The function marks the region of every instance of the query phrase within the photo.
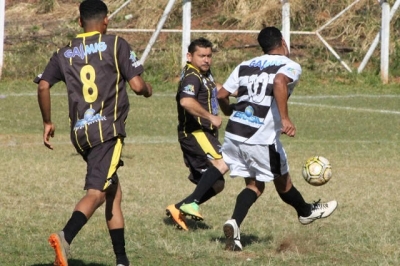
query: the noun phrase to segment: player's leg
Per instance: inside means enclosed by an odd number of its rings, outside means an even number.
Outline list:
[[[321,203],[318,201],[312,204],[307,203],[300,192],[296,188],[293,184],[290,176],[286,153],[280,142],[278,141],[277,145],[269,145],[271,160],[271,167],[275,176],[274,183],[277,192],[281,199],[286,203],[292,206],[296,210],[300,223],[305,224],[311,223],[317,219],[328,217],[337,207],[337,201],[332,201],[325,203]]]
[[[223,155],[225,162],[229,165],[231,177],[245,177],[245,182],[246,186],[237,196],[233,213],[230,219],[225,222],[223,229],[226,239],[225,250],[242,251],[242,246],[240,240],[240,226],[247,214],[250,208],[257,199],[263,192],[265,186],[263,182],[256,181],[255,177],[255,173],[250,171],[248,165],[249,161],[245,160],[251,157],[244,158],[242,157],[243,151],[241,145],[238,143],[229,139],[225,139],[223,147]]]
[[[106,194],[106,198],[105,215],[113,247],[114,252],[116,256],[116,264],[129,266],[129,261],[126,254],[125,247],[124,224],[124,219],[121,207],[122,196],[122,192],[120,183],[116,177],[116,183],[112,184],[107,190]]]
[[[235,219],[238,226],[240,227],[248,212],[250,208],[257,199],[257,198],[261,196],[265,188],[265,183],[257,181],[255,178],[245,178],[246,187],[239,193],[237,197],[236,202],[232,216],[232,219]]]
[[[309,224],[318,219],[325,218],[331,215],[337,207],[337,201],[322,202],[318,201],[311,204],[307,203],[303,198],[301,194],[294,186],[291,181],[289,173],[287,173],[278,178],[274,179],[274,183],[277,191],[281,199],[286,203],[292,206],[296,210],[299,221],[301,223],[304,225]]]
[[[101,165],[101,158],[108,148],[103,145],[99,145],[82,153],[83,158],[87,163],[87,170],[88,170],[85,181],[85,187],[86,193],[76,205],[72,214],[62,231],[50,235],[49,240],[50,245],[54,248],[56,255],[55,264],[61,266],[68,265],[67,259],[69,251],[69,246],[75,237],[87,222],[98,207],[104,203],[105,199],[105,194],[102,190],[105,180],[105,173],[104,175],[97,165]]]
[[[201,197],[198,204],[200,205],[204,203],[221,192],[222,192],[225,186],[225,180],[222,174],[219,179],[215,182],[213,186],[207,190],[205,194]]]
[[[105,209],[105,216],[108,229],[116,259],[116,265],[129,265],[129,261],[126,255],[125,248],[124,225],[124,219],[121,207],[122,193],[120,182],[117,173],[118,168],[123,165],[121,158],[123,143],[123,138],[116,138],[111,141],[106,142],[108,146],[108,150],[103,156],[102,162],[103,176],[106,177],[102,188],[105,193],[105,200],[106,204]]]
[[[213,193],[209,191],[218,182],[220,192],[223,188],[224,182],[222,182],[223,174],[228,171],[228,167],[222,159],[222,155],[219,150],[220,144],[217,137],[208,132],[198,131],[194,131],[192,135],[197,146],[196,150],[201,151],[199,154],[204,154],[198,158],[207,158],[211,164],[203,173],[193,193],[185,199],[185,203],[180,208],[181,211],[195,219],[202,220],[203,218],[199,211],[199,207],[198,206],[203,198],[203,203],[206,198],[204,198],[207,193]],[[208,164],[208,161],[203,162]],[[212,194],[208,194],[209,197]]]
[[[307,203],[304,199],[301,194],[292,183],[289,173],[287,173],[275,178],[274,181],[275,188],[282,201],[292,206],[296,211],[298,216],[309,216],[311,213],[311,205]]]
[[[77,204],[70,218],[61,232],[51,234],[49,238],[49,243],[54,249],[56,253],[56,261],[58,261],[58,265],[69,265],[65,263],[69,254],[69,246],[75,237],[87,222],[90,218],[94,212],[104,201],[104,194],[100,191],[92,189],[88,189],[86,194]]]
[[[178,229],[181,229],[187,231],[189,230],[186,223],[186,219],[184,214],[179,210],[180,206],[184,203],[184,199],[179,202],[175,204],[171,204],[166,207],[166,215],[172,219]],[[190,173],[188,177],[188,178],[192,183],[197,184],[197,183],[201,176],[201,174],[197,173],[190,164],[190,158],[192,157],[187,156],[184,151],[183,156],[185,165],[190,169]]]
[[[263,193],[265,187],[265,183],[257,181],[255,178],[245,178],[246,186],[237,196],[236,202],[233,213],[230,219],[226,221],[223,227],[223,230],[226,237],[226,243],[225,250],[240,251],[242,250],[242,246],[240,242],[240,228],[241,224],[247,215],[250,208],[255,202],[259,196]]]
[[[180,207],[184,204],[187,199],[186,198],[177,203],[167,206],[166,211],[167,216],[171,218],[177,226],[178,229],[182,229],[186,231],[189,230],[186,223],[186,219],[184,214],[180,211]],[[224,187],[225,181],[222,175],[221,175],[220,179],[203,195],[198,204],[201,204],[207,201],[222,191]],[[189,168],[191,172],[188,177],[189,180],[196,185],[197,185],[203,174],[197,171],[190,165],[186,159],[185,160],[186,164]],[[208,167],[208,165],[201,168]]]

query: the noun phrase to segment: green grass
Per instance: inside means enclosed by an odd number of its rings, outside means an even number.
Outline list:
[[[362,78],[348,78],[346,82],[325,82],[320,78],[306,73],[290,100],[289,110],[298,130],[295,138],[282,137],[288,156],[294,183],[308,201],[338,199],[338,210],[328,218],[304,227],[299,223],[293,209],[281,202],[271,183],[267,185],[264,195],[253,205],[241,228],[244,251],[239,253],[225,252],[222,224],[232,213],[237,194],[243,187],[243,181],[226,177],[226,189],[217,197],[201,206],[205,222],[189,222],[190,232],[177,231],[165,215],[165,207],[191,193],[194,187],[186,178],[188,172],[184,165],[176,134],[176,111],[174,93],[175,83],[153,83],[155,95],[147,100],[131,93],[131,109],[127,124],[128,135],[123,153],[124,166],[119,171],[123,188],[123,206],[126,222],[126,246],[132,265],[376,265],[400,265],[400,252],[398,248],[400,211],[398,206],[400,181],[398,177],[400,107],[400,95],[395,85],[383,86]],[[56,135],[52,141],[55,148],[52,152],[42,145],[42,123],[36,99],[36,89],[32,81],[1,81],[0,90],[0,150],[2,191],[0,195],[0,265],[51,265],[54,255],[47,241],[49,234],[62,228],[70,216],[74,206],[83,194],[85,164],[69,142],[67,103],[64,85],[57,85],[52,90],[53,121],[56,125]],[[104,220],[104,209],[102,206],[78,235],[72,245],[71,265],[109,266],[114,264],[112,248]],[[323,155],[332,162],[333,177],[329,183],[321,187],[311,187],[301,178],[301,165],[311,155]]]

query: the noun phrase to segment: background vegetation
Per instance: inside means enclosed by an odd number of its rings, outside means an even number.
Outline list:
[[[9,1],[6,8],[5,66],[3,70],[3,79],[25,78],[30,79],[41,72],[51,53],[81,31],[77,24],[79,0],[30,0],[28,1]],[[281,3],[277,0],[260,1],[250,0],[231,0],[221,1],[201,0],[192,2],[192,29],[235,29],[258,30],[266,25],[281,26]],[[381,8],[377,0],[362,0],[323,30],[321,34],[355,72],[380,28]],[[291,39],[291,57],[303,65],[304,70],[323,77],[330,76],[341,76],[337,79],[349,78],[349,74],[315,36],[292,34]],[[193,33],[193,38],[203,35],[213,41],[215,49],[214,71],[218,79],[225,79],[234,65],[248,57],[260,54],[255,34],[208,34]],[[315,1],[299,0],[291,0],[291,31],[314,31],[326,23],[353,2],[353,0],[319,0]],[[161,33],[146,62],[147,74],[161,82],[173,82],[179,72],[181,61],[181,37],[179,33]],[[109,26],[111,28],[128,28],[155,29],[168,0],[144,1],[133,1],[122,10],[114,15]],[[399,59],[399,11],[392,20],[391,24],[390,65],[391,82],[397,82]],[[117,33],[129,41],[139,56],[144,50],[152,33]],[[181,0],[176,2],[164,28],[173,29],[181,28],[182,18]],[[378,46],[365,71],[367,76],[378,76],[380,68],[380,54]],[[107,1],[111,14],[126,1],[120,0]],[[130,20],[124,19],[127,14],[133,15]],[[395,1],[391,0],[389,2],[392,6]]]
[[[363,75],[348,74],[315,38],[292,36],[292,57],[303,65],[304,75],[289,102],[290,113],[298,131],[295,138],[283,138],[295,184],[307,201],[336,199],[340,203],[337,211],[328,218],[304,227],[298,222],[294,210],[284,204],[271,185],[267,185],[264,195],[254,204],[241,228],[244,251],[237,253],[224,251],[223,223],[231,216],[237,193],[243,188],[243,181],[231,179],[226,174],[226,188],[223,194],[201,206],[206,221],[196,223],[189,220],[190,232],[178,231],[164,213],[166,206],[179,200],[191,192],[194,187],[186,179],[187,173],[176,138],[176,110],[174,96],[176,77],[180,70],[180,35],[162,33],[146,63],[145,79],[152,81],[155,95],[148,99],[131,95],[131,110],[127,123],[127,137],[123,157],[126,165],[119,170],[124,194],[123,206],[126,219],[126,241],[127,251],[133,265],[312,265],[400,265],[400,254],[398,246],[400,213],[399,208],[399,148],[400,98],[397,80],[397,56],[398,19],[393,19],[392,30],[390,84],[382,86],[379,76],[379,54],[375,54]],[[33,78],[42,71],[53,51],[81,30],[76,25],[78,0],[7,1],[6,14],[6,45],[5,64],[0,82],[0,179],[2,191],[0,195],[0,265],[12,266],[19,265],[40,266],[51,265],[55,255],[46,241],[50,233],[60,230],[69,217],[76,202],[83,194],[84,161],[75,152],[69,140],[67,98],[64,84],[58,84],[52,90],[53,120],[57,128],[52,152],[42,145],[42,125]],[[193,28],[258,29],[265,23],[280,25],[280,1],[257,1],[229,0],[219,1],[193,1]],[[380,8],[376,1],[362,1],[342,20],[322,33],[339,50],[342,57],[355,69],[379,28]],[[115,265],[102,207],[79,234],[72,244],[71,266],[102,266]],[[214,74],[222,82],[238,62],[260,53],[253,35],[219,35],[206,35],[215,43]],[[314,30],[353,1],[317,1],[291,0],[292,30]],[[135,1],[113,19],[110,27],[154,28],[168,1]],[[333,179],[322,187],[311,187],[301,177],[301,166],[306,159],[314,155],[326,156],[333,164]],[[150,33],[124,34],[140,56],[150,37]],[[167,23],[166,28],[179,28],[181,21],[181,6],[177,3]],[[125,1],[107,1],[112,12]],[[125,14],[133,14],[133,20],[124,20]],[[43,10],[47,3],[52,10]]]

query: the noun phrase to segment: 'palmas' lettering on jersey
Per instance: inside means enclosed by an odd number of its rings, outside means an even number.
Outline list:
[[[82,59],[84,59],[86,55],[90,55],[91,54],[105,51],[107,48],[107,44],[104,42],[100,42],[98,43],[94,43],[87,45],[84,47],[82,43],[81,43],[79,47],[73,47],[69,49],[64,52],[64,56],[67,58],[73,58],[77,56],[81,58]]]
[[[261,70],[270,66],[278,66],[283,64],[283,61],[275,61],[263,60],[265,61],[259,60],[253,60],[249,65],[249,67],[256,67],[260,69]]]

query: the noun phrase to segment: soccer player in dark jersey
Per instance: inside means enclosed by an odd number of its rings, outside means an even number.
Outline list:
[[[222,150],[225,162],[229,165],[231,177],[244,177],[246,187],[238,194],[234,210],[231,219],[227,220],[223,227],[226,238],[226,250],[242,250],[240,239],[240,227],[251,206],[264,191],[265,183],[273,181],[280,198],[295,209],[300,223],[304,225],[309,224],[318,219],[328,217],[336,208],[338,203],[334,200],[326,203],[318,202],[312,204],[306,203],[301,194],[293,185],[290,177],[287,156],[280,140],[280,135],[285,134],[290,137],[295,137],[296,129],[289,116],[287,101],[299,79],[301,74],[301,66],[289,58],[289,49],[279,30],[274,27],[266,27],[258,34],[258,41],[265,55],[253,58],[238,65],[231,74],[218,93],[219,104],[223,113],[230,116],[226,129]],[[236,105],[230,105],[229,96],[236,93],[237,101]]]
[[[51,119],[51,112],[50,89],[55,83],[62,81],[66,84],[68,96],[71,140],[76,149],[87,163],[87,171],[84,188],[87,192],[76,205],[72,214],[62,231],[50,235],[49,242],[54,249],[56,256],[54,264],[62,266],[68,265],[69,246],[75,237],[95,211],[99,207],[105,202],[105,217],[116,258],[116,265],[127,266],[129,262],[125,251],[124,220],[121,208],[122,193],[116,170],[122,165],[121,154],[123,141],[126,136],[125,125],[129,109],[128,95],[126,89],[126,81],[136,94],[149,98],[152,94],[152,87],[142,79],[143,67],[126,41],[120,37],[106,34],[108,22],[108,9],[104,1],[94,0],[84,0],[79,7],[80,14],[79,23],[85,32],[78,35],[66,46],[54,53],[44,71],[35,80],[38,85],[38,101],[42,115],[44,128],[43,135],[44,145],[50,149],[54,149],[49,138],[54,137],[55,127]]]
[[[187,231],[188,229],[185,219],[185,215],[191,216],[194,220],[204,220],[199,211],[199,205],[205,202],[223,190],[225,182],[223,175],[227,172],[228,168],[222,158],[220,149],[221,145],[218,139],[218,129],[221,126],[222,120],[218,114],[217,87],[211,72],[210,68],[212,61],[212,43],[206,39],[200,38],[191,42],[188,48],[187,59],[188,61],[182,72],[176,96],[177,107],[178,111],[178,137],[181,149],[183,153],[184,161],[190,172],[189,180],[197,185],[193,193],[178,203],[167,206],[166,212],[178,226],[180,228]]]

